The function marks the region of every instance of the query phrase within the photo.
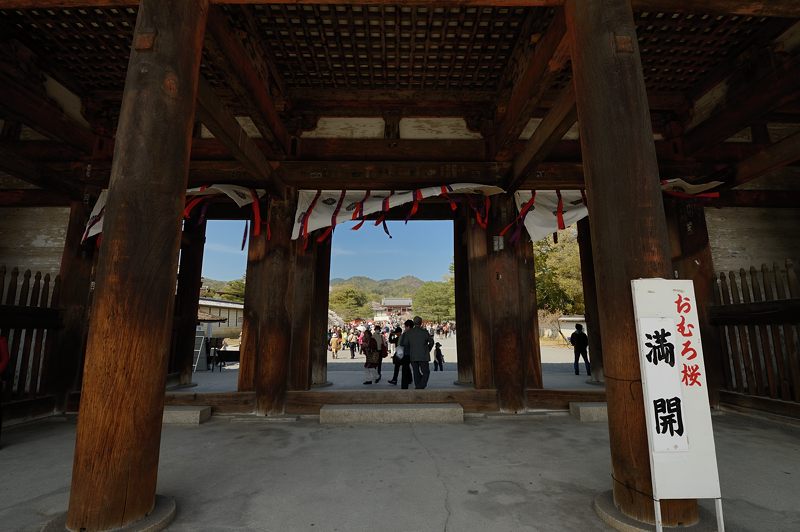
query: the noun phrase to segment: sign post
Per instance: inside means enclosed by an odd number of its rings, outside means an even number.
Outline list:
[[[640,279],[632,281],[632,289],[649,446],[654,505],[657,531],[662,531],[660,499],[715,499],[718,531],[724,532],[720,489],[707,388],[707,383],[693,285],[689,280]]]

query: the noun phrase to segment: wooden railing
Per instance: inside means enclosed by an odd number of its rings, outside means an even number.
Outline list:
[[[800,363],[798,329],[800,322],[800,285],[797,272],[792,261],[787,260],[784,267],[775,263],[771,269],[763,264],[760,270],[753,267],[746,271],[720,273],[716,285],[716,306],[711,309],[711,323],[719,326],[723,355],[724,388],[732,392],[787,401],[800,402]]]
[[[57,275],[52,281],[49,274],[43,275],[39,272],[33,274],[28,269],[20,276],[19,269],[15,268],[8,272],[5,266],[0,265],[0,335],[8,338],[11,361],[9,366],[10,386],[7,382],[3,400],[37,397],[47,392],[47,367],[51,352],[53,352],[55,331],[61,327],[62,321],[61,313],[57,308],[58,304],[60,279]]]

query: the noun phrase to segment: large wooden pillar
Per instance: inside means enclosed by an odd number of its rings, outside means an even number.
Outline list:
[[[567,0],[565,6],[588,200],[590,210],[592,243],[596,275],[607,392],[614,502],[622,512],[640,521],[654,522],[651,480],[630,281],[637,278],[670,277],[670,257],[654,142],[633,16],[629,0]],[[697,520],[697,501],[664,501],[662,505],[664,524],[692,523]]]
[[[63,319],[63,327],[59,330],[57,343],[58,355],[48,373],[48,391],[55,394],[59,403],[67,401],[67,393],[80,388],[81,373],[86,343],[88,312],[91,296],[90,289],[94,252],[94,244],[82,246],[81,241],[89,215],[89,208],[81,202],[70,202],[70,214],[60,268],[61,283],[60,304],[64,310]]]
[[[584,315],[586,321],[589,344],[589,356],[592,373],[591,379],[596,382],[604,381],[601,335],[597,298],[595,274],[591,244],[590,224],[588,218],[584,218],[577,222],[577,231],[580,259],[581,272],[585,309]]]
[[[528,360],[527,349],[523,349],[523,328],[530,331],[529,312],[523,310],[520,280],[520,258],[517,245],[528,245],[510,243],[508,235],[498,236],[503,228],[513,221],[517,215],[513,195],[509,194],[493,195],[489,221],[488,234],[490,242],[488,265],[488,299],[479,303],[487,306],[491,314],[491,344],[494,353],[493,360],[494,378],[500,411],[514,413],[524,411],[526,406],[525,393]]]
[[[261,301],[258,319],[259,329],[256,334],[256,364],[255,373],[256,413],[260,415],[282,415],[286,399],[286,389],[289,376],[289,360],[291,344],[293,275],[292,247],[295,243],[302,246],[302,242],[291,243],[292,230],[297,202],[296,190],[285,199],[272,199],[269,208],[269,220],[272,236],[266,244],[254,284],[255,294]],[[252,280],[248,278],[246,290],[250,290]],[[267,232],[262,231],[259,239]]]
[[[521,342],[526,369],[526,375],[525,388],[543,389],[543,382],[541,360],[541,347],[539,341],[538,307],[536,295],[535,266],[532,242],[529,241],[527,233],[523,230],[521,241],[515,246],[519,271],[520,323]]]
[[[76,443],[67,526],[71,530],[100,530],[121,527],[144,517],[154,508],[169,340],[172,323],[180,232],[180,219],[184,203],[200,61],[208,0],[169,2],[142,0],[138,13],[120,115],[96,279],[96,288],[89,334]]]
[[[456,335],[458,384],[468,385],[473,383],[473,357],[470,318],[469,269],[467,255],[467,241],[466,232],[469,221],[466,213],[461,209],[454,221],[454,281],[456,316]]]
[[[489,292],[488,279],[489,273],[487,237],[487,231],[478,224],[474,218],[469,217],[469,209],[463,206],[464,212],[463,216],[467,217],[465,231],[466,241],[469,289],[470,337],[472,347],[473,363],[473,382],[476,389],[490,389],[494,387],[493,363],[493,348],[491,340],[491,310],[489,304]]]
[[[253,234],[255,229],[251,222],[248,238],[248,251],[245,278],[245,288],[243,310],[242,335],[240,345],[240,361],[237,391],[254,391],[255,381],[256,362],[259,355],[258,347],[261,343],[259,336],[262,329],[264,316],[264,294],[268,287],[268,271],[263,271],[265,267],[264,259],[268,243],[266,232],[262,232],[258,237]]]
[[[312,312],[310,339],[311,364],[312,376],[312,384],[316,386],[322,386],[330,384],[327,378],[327,338],[330,274],[332,243],[332,237],[317,245]]]
[[[291,347],[289,377],[289,390],[309,390],[311,383],[311,335],[314,306],[313,297],[314,293],[316,266],[316,259],[318,244],[313,236],[309,239],[308,246],[304,249],[303,240],[296,240],[292,242],[294,256],[292,317],[291,332]]]
[[[719,391],[724,379],[720,339],[718,328],[710,324],[710,309],[714,302],[715,274],[706,223],[704,205],[685,200],[667,200],[665,207],[667,211],[667,219],[671,227],[670,236],[673,241],[673,267],[677,278],[693,280],[694,285],[700,331],[702,340],[703,352],[707,374],[708,392],[710,404],[716,408],[719,404]]]
[[[176,331],[176,341],[174,357],[176,370],[180,372],[180,385],[189,385],[192,381],[194,348],[200,292],[202,284],[202,268],[207,220],[200,221],[195,215],[184,222],[182,237],[177,286],[175,317],[177,321],[175,325]]]

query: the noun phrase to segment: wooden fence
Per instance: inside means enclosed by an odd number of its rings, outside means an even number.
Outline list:
[[[47,364],[55,345],[55,331],[61,327],[62,321],[61,313],[58,308],[60,278],[56,276],[52,281],[49,274],[43,275],[39,272],[33,274],[28,269],[20,276],[19,268],[15,268],[8,272],[5,266],[0,265],[0,336],[5,336],[8,340],[11,359],[8,371],[10,376],[10,385],[7,383],[3,399],[22,399],[40,396],[47,392]]]
[[[771,269],[763,264],[760,270],[753,267],[746,271],[720,273],[716,283],[716,306],[711,309],[711,322],[720,327],[724,381],[724,388],[732,392],[786,401],[800,402],[800,363],[798,329],[800,322],[800,285],[797,272],[792,261],[787,260],[784,266],[774,264]]]

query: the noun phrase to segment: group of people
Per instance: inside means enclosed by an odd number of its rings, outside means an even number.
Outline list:
[[[364,386],[379,383],[382,378],[381,371],[383,359],[391,355],[394,366],[393,377],[386,382],[397,386],[399,377],[401,389],[408,389],[413,381],[415,389],[426,389],[430,373],[431,350],[434,351],[434,371],[444,371],[444,358],[440,343],[434,341],[434,334],[449,334],[452,330],[450,324],[424,325],[422,319],[418,316],[412,320],[408,320],[401,324],[375,324],[370,328],[353,328],[348,331],[338,328],[329,329],[329,346],[334,358],[338,358],[341,349],[349,349],[352,360],[358,352],[366,357]]]

